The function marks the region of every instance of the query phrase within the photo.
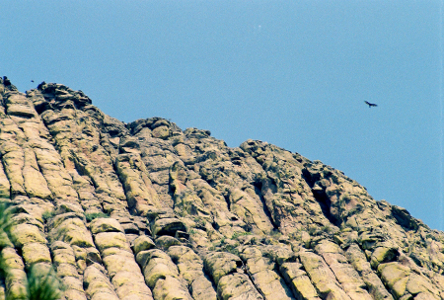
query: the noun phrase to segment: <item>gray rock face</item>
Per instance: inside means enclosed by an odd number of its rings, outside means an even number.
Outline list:
[[[444,299],[444,233],[429,228],[402,208],[372,198],[362,186],[335,169],[265,142],[248,140],[235,149],[211,136],[210,131],[190,128],[183,131],[175,123],[156,117],[125,124],[102,113],[83,92],[72,90],[60,84],[44,83],[23,95],[6,78],[0,79],[0,200],[11,204],[10,228],[0,231],[0,299],[17,299],[26,292],[27,273],[32,265],[48,266],[52,264],[65,287],[64,299],[74,300],[87,299],[200,299],[348,299]]]

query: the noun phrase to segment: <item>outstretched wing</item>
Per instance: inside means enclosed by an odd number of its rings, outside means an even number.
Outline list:
[[[378,105],[376,104],[370,103],[367,101],[363,101],[368,105],[370,106],[368,107],[372,107],[372,106],[376,107]]]

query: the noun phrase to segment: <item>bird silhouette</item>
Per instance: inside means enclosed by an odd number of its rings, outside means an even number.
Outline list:
[[[368,106],[369,104],[369,108],[373,107],[372,106],[376,107],[377,105],[378,104],[369,103],[368,101],[364,101]]]

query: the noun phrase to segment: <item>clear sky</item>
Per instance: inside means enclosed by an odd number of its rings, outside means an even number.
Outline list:
[[[225,140],[229,146],[236,147],[249,138],[266,141],[338,169],[364,186],[377,201],[382,199],[405,208],[432,228],[443,230],[442,127],[443,98],[442,93],[442,1],[370,0],[228,1],[164,0],[98,1],[59,0],[47,1],[2,0],[0,22],[0,75],[7,75],[21,92],[33,88],[42,81],[62,83],[74,89],[84,91],[102,111],[125,122],[156,116],[170,119],[183,129],[190,127],[209,129],[214,137]],[[379,104],[376,108],[369,108],[363,101]]]

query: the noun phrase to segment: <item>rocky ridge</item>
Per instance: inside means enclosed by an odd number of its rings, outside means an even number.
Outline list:
[[[389,299],[414,300],[444,299],[444,233],[430,228],[410,215],[406,210],[383,201],[375,201],[360,184],[333,168],[262,141],[247,140],[237,148],[229,148],[223,141],[212,138],[209,131],[190,128],[183,131],[176,124],[161,118],[150,118],[126,124],[102,113],[83,92],[73,90],[63,85],[43,82],[35,89],[21,94],[5,76],[0,82],[0,199],[13,204],[10,233],[0,232],[0,261],[3,272],[0,278],[0,299],[18,299],[26,290],[26,271],[33,265],[53,265],[65,288],[63,298],[69,300],[193,299],[197,300],[236,299],[344,299],[351,300]]]

